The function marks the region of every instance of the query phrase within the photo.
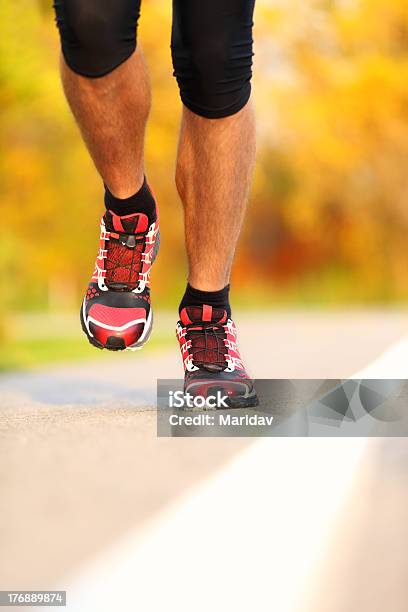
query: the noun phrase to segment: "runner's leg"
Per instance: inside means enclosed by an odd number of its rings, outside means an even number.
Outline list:
[[[145,65],[140,49],[136,50],[136,32],[140,2],[136,0],[54,0],[62,46],[61,73],[66,96],[96,167],[111,192],[119,198],[125,198],[134,194],[143,183],[143,151],[145,127],[150,107],[150,87]]]
[[[97,347],[117,350],[141,348],[148,338],[152,327],[152,312],[150,300],[150,269],[158,251],[159,233],[156,204],[144,177],[143,160],[144,133],[150,105],[150,90],[144,62],[140,50],[136,48],[136,29],[139,13],[140,0],[54,0],[62,48],[61,71],[65,93],[89,151],[106,186],[105,195],[106,212],[101,221],[100,245],[92,277],[86,291],[80,313],[82,328],[89,341]]]
[[[174,67],[184,105],[179,144],[176,177],[177,187],[184,206],[186,242],[189,267],[189,283],[196,289],[212,292],[224,288],[228,283],[235,249],[242,224],[249,191],[255,155],[255,126],[253,110],[249,101],[252,57],[252,22],[254,2],[239,0],[187,0],[174,0],[174,16],[172,46]]]

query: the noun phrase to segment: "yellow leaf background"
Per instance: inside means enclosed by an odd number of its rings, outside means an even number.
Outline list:
[[[405,0],[337,0],[316,2],[309,0],[258,0],[255,18],[254,98],[258,120],[258,159],[249,211],[237,254],[233,277],[234,300],[244,305],[392,303],[405,301],[408,296],[408,201],[408,5]],[[45,0],[4,0],[0,7],[0,191],[2,211],[0,229],[1,312],[5,314],[23,310],[55,310],[76,308],[93,266],[98,236],[98,220],[102,210],[102,185],[85,150],[61,92],[58,73],[59,44],[50,4]],[[170,47],[171,1],[144,0],[140,25],[140,38],[152,76],[153,106],[147,137],[147,165],[149,177],[159,201],[163,228],[162,251],[152,278],[157,305],[175,307],[186,279],[181,206],[173,183],[180,104],[171,66]]]

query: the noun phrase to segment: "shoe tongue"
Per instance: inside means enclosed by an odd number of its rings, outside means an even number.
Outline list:
[[[227,319],[227,314],[225,310],[207,305],[201,305],[199,306],[190,306],[182,309],[180,316],[181,321],[185,324],[209,322],[218,323],[225,323]]]
[[[120,216],[108,210],[105,214],[105,224],[107,229],[114,232],[132,234],[142,233],[148,230],[148,217],[143,213],[137,213],[129,215]]]

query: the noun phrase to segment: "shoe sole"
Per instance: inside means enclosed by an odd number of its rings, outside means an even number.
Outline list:
[[[230,398],[227,402],[229,408],[235,409],[255,407],[259,406],[259,400],[256,394],[254,396],[247,398],[241,397],[234,398]]]
[[[237,409],[257,407],[259,404],[259,400],[257,395],[255,389],[252,389],[251,393],[247,396],[240,395],[229,397],[226,401],[228,408],[233,409]],[[212,380],[213,390],[215,394],[218,390],[222,392],[222,384],[214,385]],[[191,385],[186,387],[184,392],[189,392],[189,388],[191,391]],[[221,408],[208,408],[205,410],[218,410]],[[199,383],[200,387],[203,383]]]
[[[143,334],[143,339],[138,341],[130,346],[126,347],[124,339],[119,336],[109,336],[105,345],[104,345],[95,338],[89,334],[83,316],[83,303],[80,310],[80,315],[81,327],[89,342],[93,346],[101,350],[106,349],[112,351],[121,351],[128,350],[134,352],[142,349],[150,338],[153,325],[153,315],[152,308],[150,311],[150,320],[148,329]],[[156,259],[160,244],[160,230],[159,230],[156,238],[152,260],[152,266]]]

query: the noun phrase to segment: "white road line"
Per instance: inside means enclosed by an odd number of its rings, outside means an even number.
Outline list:
[[[214,610],[295,612],[301,608],[301,601],[310,577],[318,567],[329,535],[334,528],[367,445],[367,438],[340,438],[296,439],[274,438],[259,440],[234,459],[231,463],[153,519],[144,529],[131,532],[105,554],[83,567],[61,587],[68,589],[68,612],[143,611],[206,612]],[[356,374],[354,378],[406,377],[408,359],[408,338],[394,345],[370,365]]]
[[[68,610],[73,612],[142,610],[146,612],[163,610],[207,612],[211,610],[258,611],[275,609],[284,612],[294,609],[344,498],[365,446],[365,439],[324,439],[265,439],[255,444],[219,473],[156,518],[144,532],[131,533],[106,556],[82,571],[77,579],[63,587],[68,590]]]
[[[374,361],[351,377],[357,379],[408,379],[408,336],[392,345]]]

